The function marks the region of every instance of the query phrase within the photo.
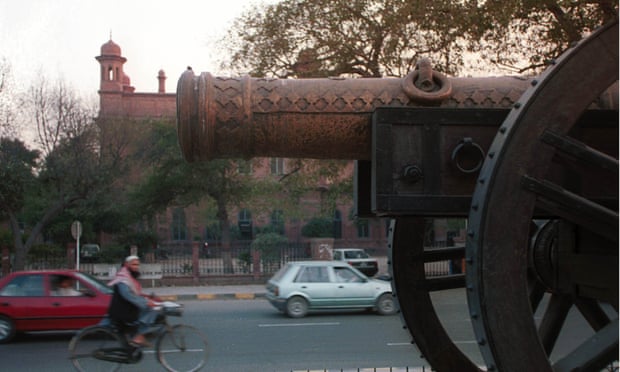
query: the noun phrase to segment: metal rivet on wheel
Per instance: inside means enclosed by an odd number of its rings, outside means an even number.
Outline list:
[[[519,108],[523,105],[519,102],[516,102],[514,105],[514,108]]]
[[[505,127],[500,127],[499,132],[503,134],[507,131],[507,128]]]
[[[536,86],[538,84],[538,80],[535,79],[531,81],[531,85],[534,86]]]
[[[486,340],[483,338],[481,338],[477,340],[477,343],[480,345],[484,345],[486,344]]]

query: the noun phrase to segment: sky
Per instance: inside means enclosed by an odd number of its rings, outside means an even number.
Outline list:
[[[261,0],[177,0],[171,1],[153,0],[0,0],[0,59],[4,58],[11,66],[14,82],[25,89],[40,72],[54,80],[60,79],[83,94],[96,96],[99,85],[99,64],[94,58],[100,54],[100,49],[110,38],[121,47],[122,55],[128,59],[123,68],[137,92],[156,92],[158,87],[157,75],[160,68],[166,72],[166,92],[175,93],[178,79],[188,65],[197,73],[206,71],[218,74],[219,54],[214,42],[224,35],[234,19],[254,4],[258,4]]]

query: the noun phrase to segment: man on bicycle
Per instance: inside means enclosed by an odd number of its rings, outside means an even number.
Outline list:
[[[137,333],[131,341],[138,346],[144,346],[149,345],[144,335],[148,333],[155,322],[159,313],[157,310],[153,309],[156,305],[153,299],[143,294],[141,285],[138,280],[140,273],[140,262],[139,257],[131,255],[124,260],[123,267],[117,273],[114,279],[107,284],[114,287],[114,292],[108,310],[108,316],[111,321],[116,321],[124,323],[132,323],[137,321],[138,325]]]

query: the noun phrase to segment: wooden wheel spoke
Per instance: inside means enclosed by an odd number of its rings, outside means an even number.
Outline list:
[[[533,274],[529,274],[528,282],[529,294],[529,299],[531,306],[532,312],[535,312],[539,305],[544,295],[546,290],[544,286],[535,278]]]
[[[541,341],[546,353],[549,355],[553,349],[572,304],[571,299],[567,296],[556,295],[552,295],[539,328],[539,333]]]
[[[437,291],[450,289],[461,288],[465,287],[465,274],[456,274],[452,275],[431,278],[427,278],[425,283],[427,291]]]
[[[556,148],[558,154],[576,159],[590,167],[597,167],[601,169],[604,169],[614,174],[618,175],[618,160],[583,143],[567,136],[562,136],[546,129],[541,137],[542,141]]]
[[[587,340],[571,353],[554,364],[553,367],[554,372],[575,371],[575,370],[584,371],[591,371],[600,370],[608,365],[609,361],[618,358],[618,320],[616,319]]]
[[[611,322],[609,317],[601,307],[601,305],[596,301],[591,299],[583,298],[578,298],[575,302],[576,306],[580,312],[588,322],[592,328],[596,331],[600,330],[605,326]]]
[[[522,178],[521,183],[524,188],[537,195],[537,207],[538,207],[552,214],[560,217],[582,226],[607,238],[613,241],[618,241],[618,213],[593,202],[578,195],[568,191],[557,185],[545,180],[539,180],[524,174]]]

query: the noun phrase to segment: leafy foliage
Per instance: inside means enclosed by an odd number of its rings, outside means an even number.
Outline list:
[[[222,43],[229,51],[230,59],[223,67],[257,76],[293,77],[297,78],[346,75],[366,77],[403,76],[415,67],[416,61],[423,57],[430,57],[436,70],[455,75],[474,72],[505,71],[537,71],[549,60],[557,56],[572,42],[579,40],[596,27],[618,17],[618,2],[610,0],[547,0],[543,1],[523,0],[419,0],[413,1],[391,0],[286,0],[274,4],[256,5],[238,18]]]
[[[120,156],[102,145],[100,131],[93,121],[94,110],[78,97],[71,89],[61,82],[51,85],[43,78],[33,84],[22,102],[24,113],[36,125],[38,137],[37,141],[40,151],[30,150],[22,142],[2,138],[0,172],[9,181],[0,185],[1,211],[0,217],[9,222],[15,250],[14,269],[23,269],[29,251],[37,241],[54,236],[59,229],[65,227],[67,232],[71,219],[84,207],[107,194],[123,168],[119,164]]]
[[[334,227],[333,222],[331,219],[323,217],[316,217],[309,220],[307,224],[302,227],[302,235],[306,237],[315,238],[330,238],[334,236]]]

